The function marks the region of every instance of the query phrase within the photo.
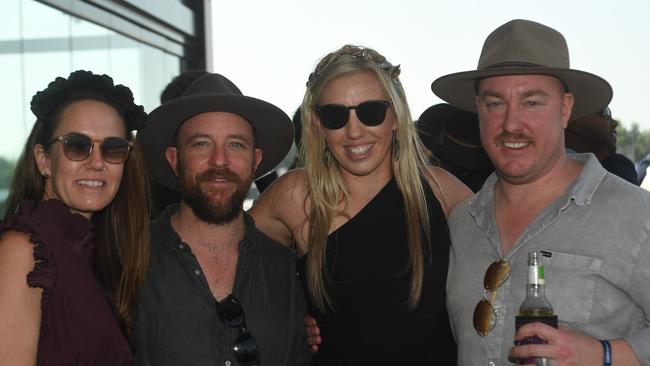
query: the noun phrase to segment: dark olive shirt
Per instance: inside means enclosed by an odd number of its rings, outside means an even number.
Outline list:
[[[160,219],[151,223],[151,257],[149,273],[140,301],[134,329],[136,352],[135,365],[211,365],[233,366],[238,365],[232,349],[239,330],[228,327],[217,317],[215,301],[199,263],[188,245],[183,242],[170,224],[170,216],[178,209],[178,205],[168,206]],[[303,319],[305,312],[305,301],[295,268],[296,258],[293,252],[274,241],[257,230],[252,219],[245,213],[245,237],[239,244],[239,254],[233,289],[233,293],[242,305],[247,327],[256,340],[260,351],[262,366],[285,365],[306,365],[309,360],[309,351],[305,341]]]

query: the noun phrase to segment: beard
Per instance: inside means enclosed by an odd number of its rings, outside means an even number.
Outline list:
[[[241,177],[226,168],[215,168],[204,171],[196,176],[195,178],[187,176],[184,165],[179,161],[178,172],[179,170],[179,187],[181,198],[191,209],[196,216],[203,221],[214,224],[223,224],[231,222],[237,218],[243,210],[243,203],[251,186],[253,174],[252,172],[246,177]],[[219,192],[214,189],[205,190],[201,188],[202,182],[208,182],[218,178],[224,178],[236,184],[236,189],[229,197],[227,192],[223,191]],[[215,194],[220,197],[214,197]]]

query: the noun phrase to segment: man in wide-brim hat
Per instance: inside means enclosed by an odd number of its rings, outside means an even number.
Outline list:
[[[459,365],[505,365],[515,362],[541,364],[532,357],[539,357],[554,365],[650,365],[650,299],[648,287],[650,280],[650,228],[648,217],[650,194],[607,172],[592,153],[567,156],[564,146],[564,130],[570,117],[586,116],[609,104],[613,89],[599,76],[570,68],[567,43],[559,32],[541,24],[525,20],[512,20],[493,31],[484,42],[477,69],[444,76],[432,82],[432,90],[442,99],[461,108],[478,113],[481,141],[496,169],[478,193],[455,208],[449,219],[452,242],[448,279],[447,306],[458,347]],[[544,271],[526,266],[529,252],[537,252],[549,282],[544,283]],[[526,296],[543,295],[545,286],[546,301],[538,300],[539,309],[535,312],[522,304]],[[536,320],[515,330],[515,315],[525,315],[517,323]],[[528,343],[532,340],[547,343],[512,347],[514,343]],[[560,330],[553,326],[557,320],[559,316]]]
[[[152,223],[150,270],[141,297],[133,332],[136,346],[135,365],[183,364],[202,365],[307,365],[310,356],[303,337],[304,298],[295,270],[295,254],[257,230],[253,221],[243,210],[243,202],[253,180],[272,170],[284,157],[292,144],[293,130],[290,118],[275,105],[243,94],[230,80],[219,74],[207,74],[193,82],[181,97],[163,104],[150,114],[148,125],[136,136],[149,168],[158,182],[169,188],[180,190],[181,202],[167,207],[159,219]]]

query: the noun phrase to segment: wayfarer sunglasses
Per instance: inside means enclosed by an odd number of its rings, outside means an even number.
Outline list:
[[[50,144],[58,142],[62,142],[64,155],[70,160],[75,161],[82,161],[87,159],[91,156],[95,143],[99,143],[102,157],[106,162],[113,164],[120,164],[125,162],[134,143],[125,139],[117,137],[111,137],[101,140],[95,140],[84,134],[74,132],[52,138]]]
[[[486,336],[494,327],[496,323],[496,313],[492,303],[495,299],[496,290],[508,279],[510,272],[510,265],[507,261],[501,260],[497,260],[490,265],[487,270],[484,277],[484,290],[483,297],[478,303],[475,308],[473,316],[473,325],[480,336]],[[486,297],[489,292],[493,295],[491,301]]]
[[[220,320],[227,326],[239,330],[239,335],[235,340],[233,350],[235,357],[240,365],[249,366],[260,366],[260,353],[256,341],[246,327],[245,319],[243,309],[234,295],[230,294],[224,299],[216,303],[217,314]]]
[[[332,130],[340,129],[346,125],[349,119],[350,110],[355,110],[358,118],[362,123],[368,126],[376,126],[382,124],[385,118],[387,109],[390,105],[390,101],[380,100],[369,100],[358,104],[357,106],[348,106],[341,104],[328,104],[319,106],[315,110],[321,122],[325,128]]]

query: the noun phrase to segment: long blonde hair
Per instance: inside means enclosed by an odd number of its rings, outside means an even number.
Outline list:
[[[409,259],[404,271],[410,271],[411,283],[409,305],[414,308],[418,303],[421,296],[425,258],[425,253],[430,253],[428,246],[430,241],[429,218],[426,199],[421,178],[426,175],[424,168],[426,159],[413,125],[405,94],[398,77],[400,71],[399,66],[394,66],[376,51],[365,47],[346,45],[322,58],[308,80],[307,88],[301,107],[301,116],[303,123],[302,143],[300,151],[300,162],[304,165],[307,176],[309,228],[308,238],[309,250],[307,261],[307,278],[310,294],[316,306],[321,310],[334,309],[334,304],[327,291],[328,275],[326,271],[326,242],[333,218],[342,213],[337,208],[342,201],[347,203],[349,196],[345,189],[338,164],[332,157],[332,164],[324,164],[326,143],[321,136],[313,114],[323,90],[329,82],[342,76],[369,70],[375,74],[386,91],[397,118],[397,139],[399,146],[397,159],[392,159],[392,171],[404,201],[409,249]]]

